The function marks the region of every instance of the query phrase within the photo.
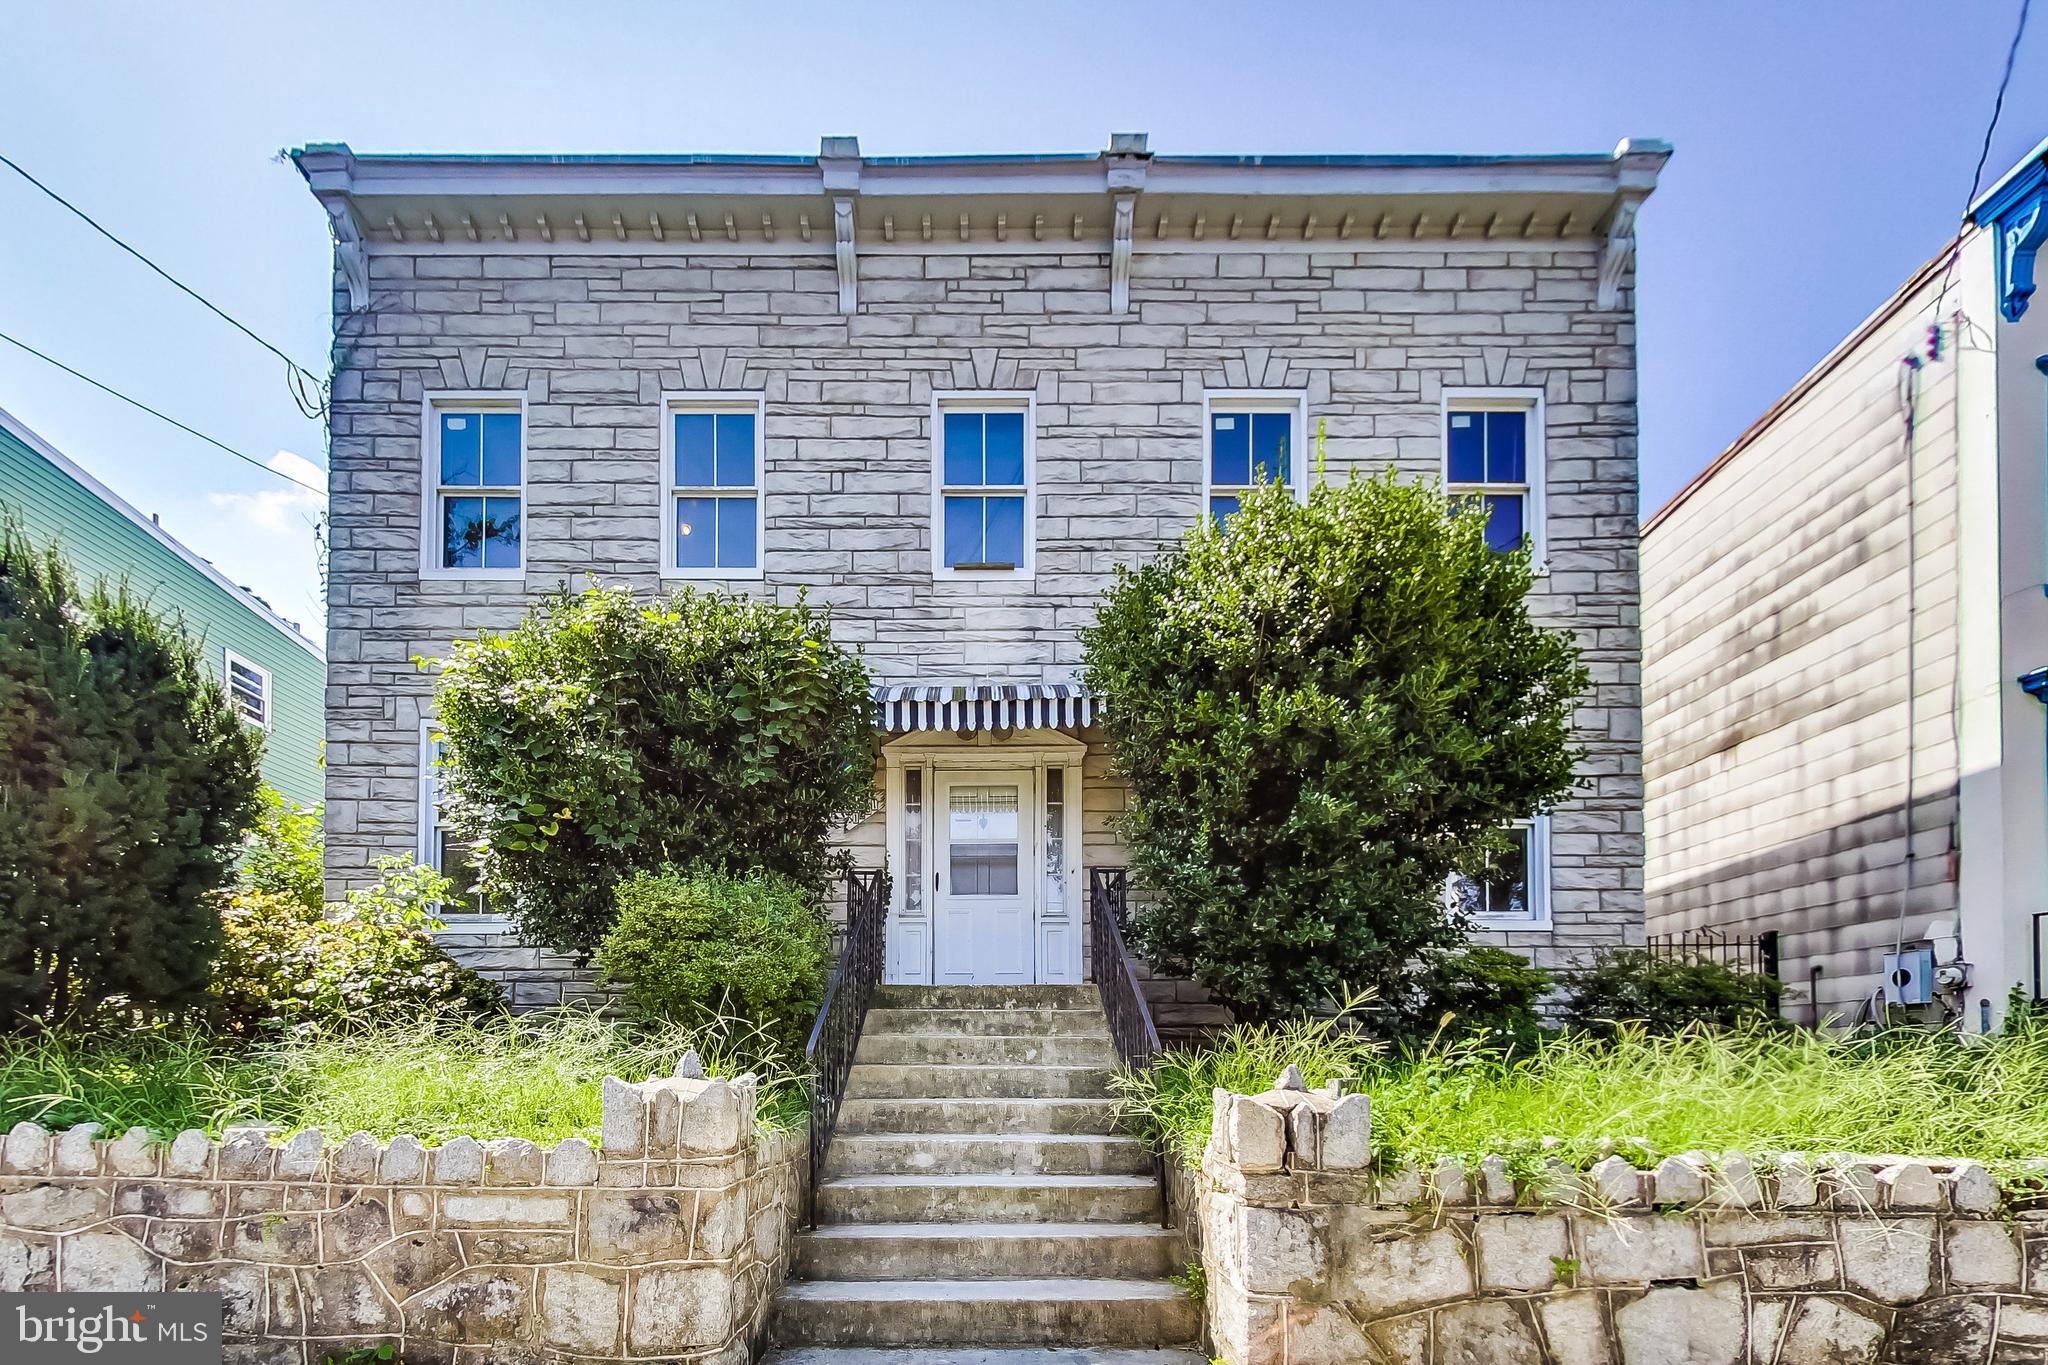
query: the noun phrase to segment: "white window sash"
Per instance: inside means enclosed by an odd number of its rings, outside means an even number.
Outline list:
[[[1297,501],[1305,501],[1312,455],[1307,448],[1308,409],[1305,390],[1246,389],[1205,391],[1203,397],[1200,440],[1203,484],[1198,518],[1209,518],[1212,499],[1223,495],[1243,498],[1264,483],[1230,484],[1214,482],[1213,418],[1218,414],[1284,413],[1290,417],[1288,488]]]
[[[659,510],[659,542],[664,578],[736,582],[762,579],[765,575],[766,545],[765,506],[766,447],[765,394],[752,391],[673,391],[662,394],[660,443],[663,495]],[[753,483],[745,486],[729,485],[700,486],[676,483],[675,418],[680,414],[749,415],[754,418]],[[676,506],[683,497],[737,499],[752,498],[755,504],[754,564],[749,568],[681,567],[676,539]]]
[[[1547,553],[1547,514],[1545,494],[1545,395],[1540,388],[1446,388],[1443,392],[1439,429],[1442,451],[1438,469],[1445,494],[1451,497],[1493,495],[1521,496],[1525,540],[1538,573],[1544,570]],[[1525,415],[1524,446],[1524,481],[1515,483],[1493,481],[1455,482],[1450,479],[1450,419],[1456,414],[1480,414],[1489,412],[1519,412]]]
[[[1036,542],[1036,394],[1028,391],[950,391],[933,394],[930,416],[931,494],[929,520],[932,570],[934,581],[970,583],[974,582],[1028,580],[1035,576]],[[949,413],[987,414],[1012,411],[1023,414],[1023,483],[1017,484],[951,485],[944,480],[944,418]],[[946,497],[1022,498],[1021,562],[1009,569],[950,566],[945,563],[944,524]]]
[[[273,676],[270,670],[231,649],[223,649],[222,681],[230,704],[245,721],[266,731],[271,730],[273,722]],[[257,687],[256,715],[250,716],[236,693],[236,677],[238,670],[252,676]]]
[[[423,395],[421,439],[423,489],[421,525],[421,571],[423,579],[524,579],[528,545],[529,422],[524,392],[487,391],[434,391]],[[440,479],[441,416],[448,415],[484,414],[513,412],[519,417],[518,485],[448,485]],[[485,498],[517,498],[521,517],[520,564],[515,566],[461,568],[442,565],[445,499],[462,496]],[[479,473],[481,477],[481,436],[479,432]]]

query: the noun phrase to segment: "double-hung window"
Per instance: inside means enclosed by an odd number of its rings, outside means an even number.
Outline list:
[[[491,910],[476,887],[477,878],[472,859],[473,846],[459,839],[445,817],[440,764],[443,742],[430,721],[422,725],[419,828],[420,832],[419,860],[443,875],[453,884],[453,899],[442,907],[443,913],[482,914]]]
[[[1303,484],[1303,431],[1306,423],[1301,394],[1214,393],[1205,396],[1204,510],[1220,525],[1239,509],[1246,494],[1256,485],[1277,482],[1288,486],[1299,498]]]
[[[271,727],[272,713],[271,707],[272,677],[270,671],[229,649],[223,652],[223,678],[231,706],[246,722],[266,730]]]
[[[705,578],[752,578],[762,574],[762,403],[759,395],[697,395],[667,397],[664,406],[664,571],[674,576]]]
[[[1513,550],[1527,544],[1540,561],[1543,551],[1542,480],[1542,413],[1540,395],[1451,391],[1446,394],[1444,418],[1445,491],[1454,498],[1476,500],[1485,508],[1487,542],[1497,550]]]
[[[1459,877],[1452,880],[1451,891],[1455,904],[1481,928],[1543,927],[1549,923],[1548,889],[1549,873],[1549,817],[1539,816],[1514,823],[1508,831],[1514,847],[1501,861],[1493,878],[1482,880]]]
[[[935,505],[937,577],[1028,576],[1033,568],[1032,461],[1032,403],[1028,397],[953,396],[936,399]]]
[[[524,402],[518,395],[431,395],[427,401],[427,480],[431,493],[425,504],[425,568],[432,576],[518,576],[523,568]]]

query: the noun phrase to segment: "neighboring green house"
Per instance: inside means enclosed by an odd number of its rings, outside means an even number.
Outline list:
[[[249,591],[235,584],[7,412],[0,409],[0,511],[21,522],[36,541],[56,540],[82,581],[123,581],[160,609],[181,614],[189,631],[200,639],[203,657],[228,686],[231,699],[247,718],[267,730],[263,768],[265,780],[295,802],[311,806],[323,801],[321,761],[325,668],[323,650]]]

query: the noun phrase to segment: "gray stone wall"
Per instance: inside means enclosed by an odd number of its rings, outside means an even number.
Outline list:
[[[1688,1153],[1641,1171],[1616,1155],[1581,1173],[1559,1162],[1519,1180],[1502,1157],[1425,1169],[1372,1159],[1368,1099],[1292,1090],[1251,1097],[1216,1092],[1216,1125],[1199,1171],[1180,1172],[1172,1184],[1183,1224],[1200,1241],[1214,1346],[1227,1365],[1403,1365],[1428,1361],[1504,1365],[1987,1365],[2048,1360],[2048,1210],[2011,1201],[1977,1162]]]
[[[1632,312],[1595,309],[1596,245],[1473,240],[1323,250],[1310,243],[1139,252],[1134,261],[1129,315],[1109,316],[1107,253],[1006,248],[963,253],[868,250],[860,262],[860,311],[839,315],[829,254],[604,254],[530,245],[372,248],[370,309],[353,315],[339,287],[332,448],[327,800],[329,889],[362,883],[378,856],[417,847],[419,719],[431,708],[431,678],[413,662],[480,628],[509,626],[539,593],[594,576],[658,590],[660,394],[680,390],[757,390],[765,396],[765,578],[737,589],[831,605],[839,637],[864,649],[879,678],[1068,679],[1078,668],[1078,633],[1114,568],[1177,538],[1202,512],[1203,391],[1254,388],[1305,393],[1310,430],[1327,425],[1329,474],[1394,466],[1419,475],[1439,472],[1444,386],[1539,388],[1546,398],[1549,570],[1533,601],[1539,618],[1577,632],[1595,681],[1579,720],[1588,754],[1584,792],[1554,814],[1552,929],[1511,938],[1545,959],[1640,935],[1642,853],[1636,547],[1635,340]],[[1032,582],[934,583],[930,566],[931,394],[961,389],[1027,391],[1036,396],[1037,575]],[[526,572],[522,582],[421,580],[422,394],[444,389],[516,391],[527,399]]]
[[[140,1128],[109,1141],[91,1124],[52,1135],[31,1122],[15,1126],[0,1149],[0,1291],[88,1292],[190,1290],[222,1293],[228,1361],[313,1365],[359,1344],[394,1343],[403,1361],[477,1365],[506,1361],[567,1362],[687,1361],[695,1365],[745,1365],[764,1338],[768,1298],[786,1275],[807,1150],[802,1133],[758,1134],[753,1127],[754,1082],[681,1079],[605,1084],[601,1147],[573,1138],[544,1149],[524,1140],[459,1138],[434,1148],[402,1135],[384,1144],[363,1133],[333,1147],[312,1131],[279,1145],[262,1129],[231,1130],[223,1142],[189,1130],[165,1145]]]

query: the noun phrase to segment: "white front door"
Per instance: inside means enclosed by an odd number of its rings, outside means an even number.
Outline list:
[[[1037,809],[1036,773],[1029,769],[939,769],[936,774],[935,867],[935,980],[940,983],[1018,984],[1035,982],[1035,879],[1029,871],[1037,866],[1032,840],[1035,822],[1028,816]]]

